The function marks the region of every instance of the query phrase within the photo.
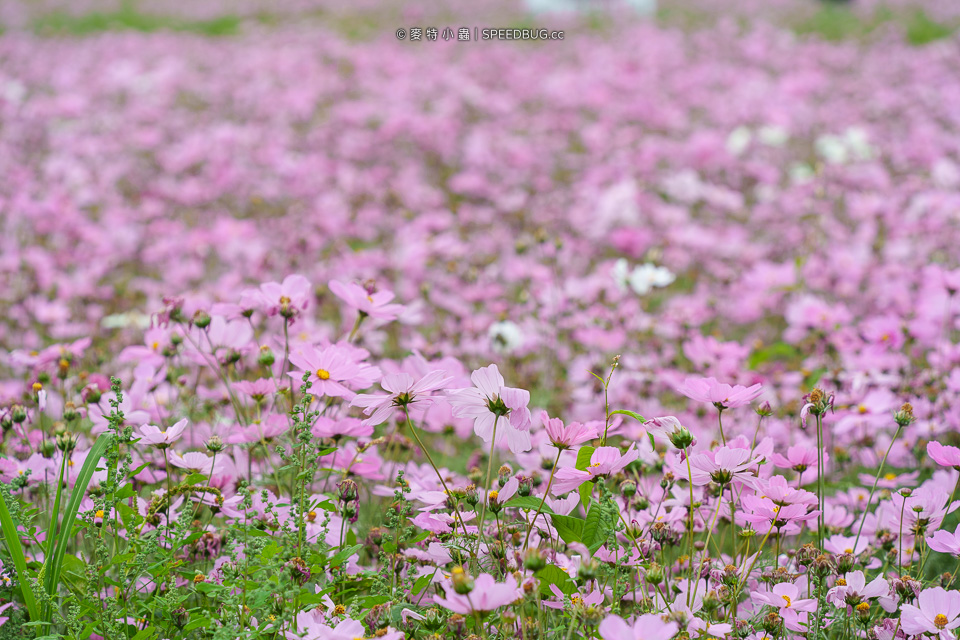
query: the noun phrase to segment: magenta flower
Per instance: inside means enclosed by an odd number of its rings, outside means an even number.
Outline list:
[[[444,371],[436,370],[428,373],[416,381],[412,375],[405,373],[386,374],[379,384],[390,394],[359,394],[351,402],[351,406],[363,407],[365,415],[370,416],[364,420],[365,424],[378,425],[386,421],[397,408],[410,408],[415,406],[420,409],[426,408],[435,400],[429,396],[430,392],[444,388],[453,380]]]
[[[719,410],[735,408],[748,404],[759,396],[762,390],[762,385],[758,383],[749,387],[738,385],[731,385],[719,382],[714,378],[688,378],[677,388],[678,392],[696,401],[713,403]]]
[[[931,536],[925,538],[929,547],[934,550],[943,553],[947,553],[956,557],[960,557],[960,523],[952,534],[944,530],[938,530]]]
[[[639,451],[635,450],[635,445],[631,444],[630,448],[622,455],[618,447],[599,447],[592,453],[590,465],[584,470],[568,467],[558,470],[555,475],[552,490],[554,494],[559,495],[572,491],[587,481],[591,481],[599,477],[617,473],[639,457]]]
[[[508,605],[523,597],[523,592],[515,582],[509,580],[505,583],[497,583],[492,575],[483,572],[475,580],[474,587],[470,594],[466,595],[457,594],[450,583],[446,584],[446,597],[435,597],[434,602],[449,610],[464,615],[471,615],[474,611],[481,612],[491,611],[503,606]]]
[[[960,626],[960,591],[947,591],[941,587],[922,590],[918,597],[918,606],[907,604],[903,605],[901,611],[901,625],[904,632],[910,635],[918,635],[926,633],[938,635],[944,640],[949,640],[955,637],[949,631]]]
[[[333,293],[361,314],[376,319],[388,321],[396,319],[404,310],[403,305],[389,303],[395,296],[391,291],[383,290],[378,291],[368,289],[356,283],[343,283],[336,280],[332,280],[327,284]]]
[[[170,456],[169,461],[173,466],[184,469],[193,473],[200,473],[207,476],[212,476],[222,468],[223,460],[222,456],[215,460],[203,453],[199,452],[189,452],[182,455],[174,453]]]
[[[632,625],[619,616],[609,614],[600,624],[598,630],[602,640],[670,640],[679,631],[679,625],[674,621],[665,622],[658,614],[646,614],[638,617]]]
[[[932,440],[927,443],[927,454],[938,464],[945,467],[952,467],[960,472],[960,448],[942,444],[936,441]]]
[[[302,351],[291,353],[289,357],[291,363],[301,370],[288,373],[297,380],[301,380],[307,371],[313,384],[310,390],[314,395],[343,397],[349,399],[356,394],[348,387],[367,388],[381,374],[378,368],[356,360],[357,351],[338,345],[331,345],[325,348],[307,347]]]
[[[529,432],[531,417],[527,405],[529,401],[529,391],[504,386],[504,380],[495,364],[476,370],[470,375],[475,387],[449,391],[449,403],[453,408],[453,416],[474,419],[474,432],[485,442],[490,443],[494,436],[494,427],[496,424],[496,443],[501,442],[505,437],[511,452],[518,453],[527,451],[532,447]],[[508,417],[508,420],[498,420],[498,417]]]
[[[565,450],[597,438],[599,434],[595,426],[586,426],[578,422],[575,422],[565,426],[560,418],[550,418],[546,411],[542,411],[540,417],[552,444],[560,450]]]
[[[321,438],[336,438],[345,436],[354,438],[372,435],[374,431],[373,425],[367,424],[356,418],[344,418],[336,419],[320,416],[316,421],[311,429],[311,433],[316,437]]]
[[[167,429],[162,430],[156,426],[147,424],[140,427],[141,441],[154,446],[161,450],[169,447],[180,438],[188,423],[188,419],[183,419]]]

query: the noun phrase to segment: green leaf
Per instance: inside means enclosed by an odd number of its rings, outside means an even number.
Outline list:
[[[637,420],[641,423],[645,423],[647,421],[644,417],[637,413],[629,410],[622,409],[620,410],[616,410],[610,413],[611,416],[619,414],[622,415],[626,415],[633,418]]]
[[[188,633],[193,630],[199,628],[207,628],[212,625],[212,621],[205,617],[201,616],[190,620],[183,630],[183,633]]]
[[[224,586],[211,582],[200,582],[194,585],[195,590],[201,593],[208,594],[224,590],[225,588]]]
[[[794,346],[784,342],[776,342],[751,353],[747,361],[747,367],[752,370],[756,369],[761,365],[770,361],[784,361],[789,362],[801,358],[803,354]]]
[[[541,507],[542,499],[531,496],[519,496],[511,499],[503,505],[506,508],[517,508],[535,511]],[[542,512],[549,513],[553,513],[551,508],[547,504],[543,504]]]
[[[592,492],[595,484],[592,482],[586,482],[581,485],[578,490],[580,496],[580,500],[585,513],[588,511],[590,505]]]
[[[553,524],[561,538],[565,543],[582,542],[582,536],[584,521],[578,518],[553,514],[551,518]]]
[[[577,456],[575,467],[578,470],[585,470],[591,463],[591,459],[594,452],[595,448],[591,446],[584,446],[579,449]]]
[[[612,528],[611,523],[605,514],[601,504],[595,503],[591,507],[584,522],[584,526],[582,536],[584,544],[593,552],[600,548],[606,541]]]
[[[554,584],[563,594],[568,595],[576,591],[576,585],[572,578],[564,571],[551,563],[546,566],[535,574],[539,580],[539,586],[541,595],[547,597],[551,597],[555,595],[549,587]]]
[[[342,549],[331,559],[330,564],[333,567],[338,566],[362,548],[362,545],[355,545]]]
[[[148,640],[154,638],[157,634],[157,628],[148,626],[133,636],[131,640]]]
[[[430,574],[426,574],[419,577],[415,582],[411,590],[413,595],[417,595],[426,588],[430,584],[432,576]]]
[[[204,484],[207,480],[207,476],[203,474],[199,473],[193,473],[184,480],[184,484],[189,485]]]
[[[30,584],[30,575],[27,569],[21,541],[16,526],[9,512],[4,499],[0,498],[0,526],[14,564],[23,597],[29,616],[33,620],[39,620],[39,611]]]

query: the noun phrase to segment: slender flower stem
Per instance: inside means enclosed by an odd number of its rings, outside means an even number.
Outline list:
[[[494,456],[496,441],[496,433],[500,416],[498,413],[495,418],[492,437],[485,484],[483,488],[483,494],[481,497],[481,512],[478,524],[478,552],[479,546],[483,539],[483,532],[486,508],[488,497],[488,488],[490,485]]]
[[[553,465],[548,483],[543,495],[541,502],[533,518],[528,526],[523,546],[523,550],[526,550],[528,545],[529,540],[532,529],[543,508],[546,498],[549,494],[560,457],[562,453],[562,449],[558,449],[558,453]]]
[[[819,513],[818,516],[818,548],[823,552],[823,536],[825,525],[825,498],[824,481],[825,465],[823,440],[822,415],[818,412],[816,415],[816,424],[818,448],[818,476],[817,480]]]
[[[886,460],[903,428],[898,425],[897,431],[891,441],[878,469],[871,491],[869,495],[867,504],[865,505],[863,517],[860,524],[854,545],[855,550],[860,537],[872,500],[875,491],[884,468]]]
[[[408,412],[408,407],[404,405],[404,412],[407,424],[418,445],[425,455],[429,463],[435,472],[445,493],[449,497],[453,497],[445,482],[442,475],[430,454],[428,449],[424,444],[417,433],[416,428]],[[454,511],[455,520],[459,521],[464,531],[464,535],[467,535],[466,526],[459,514],[455,506]]]
[[[692,470],[689,457],[689,452],[686,447],[684,451],[688,472],[689,497],[690,501],[689,508],[688,529],[689,541],[689,555],[688,560],[690,568],[690,579],[693,580],[694,534],[693,536],[694,522],[694,500],[692,476]],[[690,591],[687,589],[687,606],[690,606]]]
[[[721,439],[723,446],[726,446],[726,442],[722,424],[722,411],[724,410],[718,407],[718,422]]]

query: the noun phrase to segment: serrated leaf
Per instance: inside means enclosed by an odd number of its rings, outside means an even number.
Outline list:
[[[542,498],[538,498],[531,496],[519,496],[511,499],[503,505],[506,508],[518,508],[533,511],[535,511],[540,508],[542,503],[543,503],[542,512],[547,513],[553,513],[552,509],[548,505],[543,502]]]
[[[536,572],[536,576],[539,580],[539,586],[541,595],[547,597],[551,597],[555,595],[549,586],[554,585],[564,594],[568,595],[576,591],[576,584],[567,573],[555,565],[549,564],[542,569]]]
[[[584,513],[587,513],[590,507],[591,497],[594,486],[594,482],[585,482],[579,487],[578,492],[580,496],[580,502],[583,507]]]
[[[554,514],[551,517],[552,522],[562,540],[569,544],[575,542],[582,542],[582,534],[584,521],[578,518]]]
[[[595,448],[591,446],[584,446],[579,449],[577,456],[575,467],[578,470],[585,470],[591,463],[592,456],[595,451]]]
[[[184,480],[184,484],[191,485],[201,484],[206,482],[207,476],[203,474],[199,473],[193,473]]]
[[[620,410],[616,410],[610,413],[610,415],[626,415],[633,418],[637,420],[641,423],[645,423],[647,421],[644,417],[637,413],[629,410],[622,409]]]

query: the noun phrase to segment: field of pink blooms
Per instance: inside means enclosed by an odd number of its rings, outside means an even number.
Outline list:
[[[660,13],[527,14],[511,3],[269,2],[35,2],[1,0],[0,16],[0,639],[263,640],[574,640],[952,640],[960,627],[960,39],[960,4],[912,0],[822,6],[811,0],[661,2]],[[412,42],[395,38],[397,27],[563,28],[563,42]]]

